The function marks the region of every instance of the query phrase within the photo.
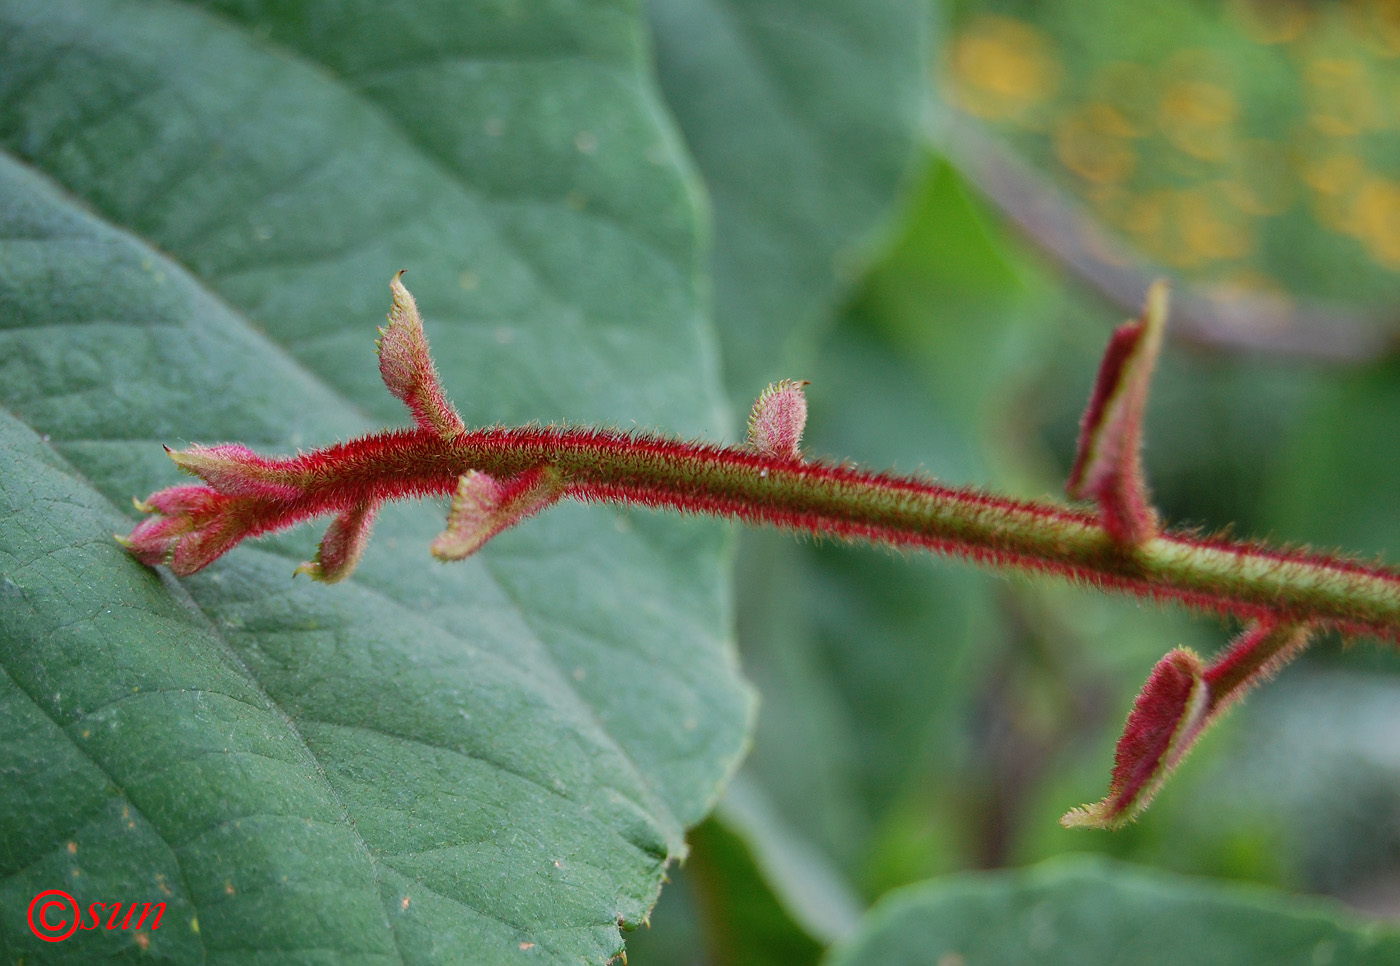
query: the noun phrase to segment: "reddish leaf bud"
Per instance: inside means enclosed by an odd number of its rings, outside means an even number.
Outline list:
[[[431,546],[431,552],[441,560],[458,560],[473,554],[495,535],[557,501],[564,491],[558,471],[550,467],[542,466],[521,473],[503,483],[482,472],[470,470],[460,476],[451,506],[447,529],[434,540]]]
[[[337,583],[350,576],[358,564],[371,535],[377,504],[364,502],[338,515],[328,528],[313,560],[302,564],[293,573],[306,574],[313,580],[326,583]]]
[[[1233,640],[1223,655],[1204,669],[1198,656],[1186,649],[1175,649],[1159,662],[1134,704],[1117,747],[1108,796],[1099,803],[1070,811],[1060,822],[1067,827],[1118,827],[1144,810],[1174,768],[1184,757],[1196,739],[1253,685],[1273,675],[1305,647],[1313,627],[1309,625],[1266,620],[1253,623]]]
[[[203,479],[219,492],[229,495],[257,497],[269,500],[293,500],[302,494],[302,488],[293,481],[286,469],[284,462],[261,456],[241,444],[221,444],[210,447],[195,445],[184,451],[167,450],[168,455],[183,470]]]
[[[185,576],[198,571],[226,552],[251,533],[256,526],[255,499],[226,495],[205,487],[189,485],[169,488],[153,494],[145,501],[135,501],[139,510],[154,514],[136,526],[129,537],[117,537],[118,541],[143,563],[152,566],[166,563],[176,575]]]
[[[800,445],[807,417],[807,405],[803,389],[808,381],[783,380],[767,387],[756,400],[749,417],[747,443],[762,454],[782,459],[801,461]]]
[[[1209,708],[1209,696],[1200,657],[1184,647],[1172,651],[1159,662],[1136,699],[1117,747],[1108,796],[1098,803],[1074,809],[1061,818],[1062,826],[1109,828],[1127,823],[1146,807],[1204,726]]]
[[[387,326],[377,344],[381,375],[388,389],[408,406],[418,426],[448,440],[464,434],[465,428],[460,416],[444,394],[430,353],[420,314],[413,297],[401,283],[401,271],[390,280],[393,300]]]

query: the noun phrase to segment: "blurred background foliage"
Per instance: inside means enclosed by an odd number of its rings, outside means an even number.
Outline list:
[[[933,10],[929,47],[908,47],[913,3],[818,4],[822,16],[857,30],[865,47],[768,78],[783,120],[754,126],[748,153],[717,149],[703,105],[681,103],[681,72],[733,75],[738,57],[791,67],[778,48],[737,42],[719,51],[677,50],[677,9],[783,8],[783,4],[658,3],[653,6],[661,79],[715,200],[715,299],[736,409],[771,377],[810,378],[809,452],[1035,498],[1060,498],[1082,407],[1106,338],[1157,273],[1173,278],[1181,323],[1158,373],[1148,414],[1146,464],[1156,498],[1170,522],[1400,559],[1400,1],[1008,0],[951,3]],[[1120,724],[1153,662],[1178,643],[1212,653],[1233,630],[1220,622],[936,560],[742,533],[737,558],[737,620],[743,662],[764,700],[751,757],[716,814],[692,834],[692,856],[664,891],[649,928],[629,936],[630,963],[812,963],[889,889],[963,870],[1021,866],[1065,853],[1096,852],[1160,869],[1334,896],[1369,914],[1400,919],[1400,661],[1386,650],[1325,640],[1208,736],[1141,821],[1118,834],[1062,830],[1056,820],[1069,807],[1101,796]],[[835,72],[858,93],[827,117],[809,72]],[[766,277],[763,250],[786,250],[787,270]],[[791,195],[805,199],[784,222],[748,205],[780,210]],[[822,178],[843,182],[841,197],[822,198]],[[906,144],[888,132],[913,118]]]

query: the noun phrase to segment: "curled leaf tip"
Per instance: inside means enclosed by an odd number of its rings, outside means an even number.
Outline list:
[[[1075,498],[1097,500],[1105,528],[1120,546],[1138,546],[1155,536],[1160,528],[1156,513],[1150,505],[1141,464],[1142,422],[1151,379],[1160,352],[1167,317],[1168,285],[1160,279],[1149,287],[1141,317],[1123,324],[1113,333],[1105,353],[1082,422],[1076,457],[1066,489]]]
[[[807,405],[803,389],[810,382],[785,379],[769,385],[760,395],[752,408],[748,421],[747,443],[763,455],[792,460],[801,460],[800,445],[807,417]]]

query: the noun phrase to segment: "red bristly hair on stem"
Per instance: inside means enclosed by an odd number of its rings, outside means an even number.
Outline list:
[[[410,408],[417,428],[379,432],[294,457],[270,458],[233,443],[169,453],[178,466],[209,484],[161,490],[136,506],[151,515],[121,540],[140,561],[186,575],[205,567],[245,538],[286,528],[318,516],[336,516],[314,560],[296,570],[331,583],[350,576],[368,540],[375,511],[385,501],[430,496],[452,497],[448,526],[431,548],[443,560],[472,554],[494,536],[564,497],[722,516],[827,537],[930,550],[1005,569],[1052,573],[1105,590],[1115,590],[1254,622],[1225,658],[1208,669],[1185,650],[1168,655],[1138,699],[1121,744],[1108,799],[1065,817],[1066,824],[1116,825],[1140,809],[1203,728],[1230,700],[1299,651],[1310,632],[1326,628],[1400,641],[1400,574],[1380,565],[1162,529],[1147,499],[1140,466],[1141,416],[1166,314],[1166,288],[1154,287],[1142,319],[1115,332],[1089,404],[1070,490],[1098,501],[1096,513],[1046,502],[1017,501],[969,489],[805,459],[799,449],[807,411],[801,383],[785,379],[762,393],[750,418],[748,445],[725,447],[617,430],[565,426],[467,429],[441,389],[416,307],[398,275],[391,282],[394,306],[378,346],[385,385]]]

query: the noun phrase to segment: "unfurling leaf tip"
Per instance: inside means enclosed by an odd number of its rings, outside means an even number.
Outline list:
[[[1059,820],[1059,824],[1066,829],[1086,828],[1093,829],[1111,829],[1126,824],[1126,820],[1116,820],[1108,818],[1104,815],[1104,803],[1100,802],[1093,805],[1086,805],[1074,808],[1064,814]]]

